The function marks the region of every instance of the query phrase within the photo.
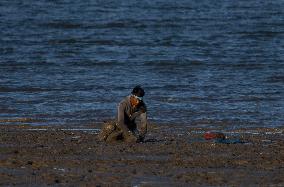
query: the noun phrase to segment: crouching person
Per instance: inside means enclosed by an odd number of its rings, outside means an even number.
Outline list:
[[[105,123],[99,135],[99,139],[108,142],[122,141],[130,143],[139,142],[143,142],[147,131],[147,121],[146,106],[143,101],[143,97],[145,93],[143,88],[137,86],[133,88],[131,94],[125,98],[120,102],[118,106],[117,117],[117,121]]]

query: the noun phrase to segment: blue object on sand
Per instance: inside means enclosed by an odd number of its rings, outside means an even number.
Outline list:
[[[246,143],[245,142],[239,139],[217,139],[216,138],[215,143],[233,144],[242,143]]]

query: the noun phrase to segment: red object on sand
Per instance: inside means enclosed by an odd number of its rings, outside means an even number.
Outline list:
[[[225,139],[225,135],[223,133],[217,132],[207,132],[204,134],[204,138],[207,140],[216,139]]]

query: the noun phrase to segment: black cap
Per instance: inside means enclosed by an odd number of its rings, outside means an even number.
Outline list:
[[[134,95],[138,96],[139,97],[143,97],[145,94],[144,89],[139,85],[138,85],[134,87],[131,93]]]

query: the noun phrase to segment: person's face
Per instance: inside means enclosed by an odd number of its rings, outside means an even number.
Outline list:
[[[132,106],[135,107],[140,103],[140,100],[134,96],[131,96],[130,101]]]

